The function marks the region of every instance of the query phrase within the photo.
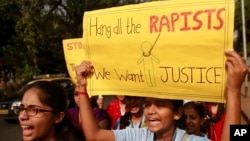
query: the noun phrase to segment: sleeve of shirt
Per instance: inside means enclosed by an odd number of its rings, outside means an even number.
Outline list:
[[[188,135],[187,139],[184,141],[211,141],[206,137],[202,137],[194,135]],[[182,140],[184,135],[185,135],[186,131],[178,128],[176,128],[176,133],[175,140],[173,141],[181,141]]]

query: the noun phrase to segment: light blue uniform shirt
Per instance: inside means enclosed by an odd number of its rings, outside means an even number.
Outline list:
[[[115,140],[118,141],[153,141],[154,139],[154,133],[150,132],[148,128],[146,127],[142,128],[128,128],[121,130],[113,130],[115,136]],[[186,141],[211,141],[208,138],[204,137],[197,136],[193,135],[189,135]],[[176,128],[176,132],[175,139],[174,141],[181,141],[182,138],[186,132],[185,130],[182,130],[178,128]]]

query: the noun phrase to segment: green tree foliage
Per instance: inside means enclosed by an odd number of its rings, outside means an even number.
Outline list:
[[[21,15],[21,14],[19,11],[20,7],[15,2],[15,0],[1,0],[0,3],[0,32],[0,47],[13,43],[12,40],[11,41],[13,35],[15,35],[15,25],[17,21]],[[4,54],[3,51],[0,50],[0,57],[3,57]],[[4,64],[2,65],[6,65],[5,61]]]

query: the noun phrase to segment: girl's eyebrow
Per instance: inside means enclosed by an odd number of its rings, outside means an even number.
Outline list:
[[[26,107],[33,108],[39,108],[41,106],[35,105],[29,105]]]
[[[27,108],[41,108],[41,106],[35,105],[28,105]],[[25,107],[23,104],[20,104],[20,106]]]

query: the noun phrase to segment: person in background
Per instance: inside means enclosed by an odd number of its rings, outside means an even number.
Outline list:
[[[99,95],[97,100],[98,108],[99,108],[103,109],[104,105],[104,97],[101,95]]]
[[[126,111],[126,104],[125,97],[122,95],[117,95],[115,99],[109,103],[106,109],[111,119],[111,126],[113,130],[115,127],[116,122],[118,118],[119,118],[126,113],[127,109]]]
[[[14,108],[14,112],[18,115],[19,122],[22,128],[23,141],[81,141],[85,141],[82,131],[75,127],[70,120],[67,110],[67,97],[65,89],[58,84],[54,82],[44,81],[38,81],[26,86],[21,89],[21,105]]]
[[[207,117],[209,125],[208,138],[214,141],[220,141],[220,139],[222,135],[222,130],[224,125],[226,114],[226,108],[224,103],[208,102],[207,105],[207,112],[208,110]]]
[[[97,101],[98,101],[98,96],[94,96],[90,98],[91,103],[92,107],[92,111],[94,115],[99,127],[105,129],[110,129],[111,123],[110,124],[110,119],[107,113],[104,109],[99,108]],[[80,129],[82,129],[81,124],[81,120],[79,110],[79,104],[80,100],[79,98],[78,91],[77,87],[75,87],[74,98],[76,105],[76,107],[70,108],[68,109],[69,113],[69,114],[74,125]]]
[[[96,123],[97,121],[99,127],[103,129],[111,129],[111,121],[109,116],[106,110],[105,109],[99,108],[98,102],[99,98],[99,96],[92,96],[91,99],[91,105],[92,111],[96,120]]]
[[[185,128],[184,128],[188,134],[194,134],[198,136],[206,137],[207,132],[206,115],[206,110],[203,103],[202,102],[190,101],[186,103],[185,102],[183,109],[183,115]]]
[[[116,123],[115,129],[135,128],[137,128],[146,127],[145,118],[143,114],[144,105],[145,101],[145,97],[129,96],[125,96],[126,104],[126,106],[128,110],[129,111],[124,114],[126,115],[124,115],[119,118],[118,119]]]
[[[181,100],[162,99],[158,98],[147,97],[145,103],[144,114],[146,118],[147,123],[147,127],[141,128],[128,128],[120,130],[108,130],[100,129],[96,123],[93,116],[87,92],[87,77],[92,76],[94,72],[94,68],[92,64],[88,61],[83,61],[81,64],[75,67],[76,76],[79,90],[80,98],[80,114],[86,116],[83,118],[82,116],[82,125],[85,136],[87,140],[96,141],[108,140],[109,141],[136,141],[140,140],[147,141],[151,141],[155,140],[162,141],[168,141],[170,140],[175,141],[179,141],[183,139],[187,132],[176,127],[175,121],[180,119],[182,112],[183,101]],[[230,133],[229,132],[229,128],[231,124],[240,124],[241,114],[241,107],[240,103],[241,97],[241,87],[244,80],[248,72],[248,68],[242,59],[236,52],[232,51],[225,51],[226,58],[227,80],[225,85],[226,109],[226,116],[221,139],[223,141],[228,141]],[[210,140],[207,138],[194,135],[189,135],[185,138],[188,140],[205,141]]]
[[[80,115],[79,111],[79,107],[80,101],[78,94],[77,87],[75,87],[74,95],[74,99],[76,106],[68,109],[69,114],[72,122],[75,126],[82,130],[81,123]]]

